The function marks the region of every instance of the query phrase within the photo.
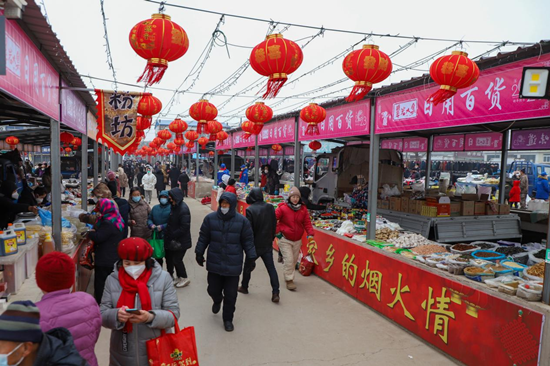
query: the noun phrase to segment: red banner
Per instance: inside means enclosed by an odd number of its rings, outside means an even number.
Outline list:
[[[295,120],[292,118],[265,124],[261,132],[258,136],[258,145],[268,145],[286,143],[294,142],[294,138]]]
[[[490,294],[491,290],[481,291],[417,265],[381,251],[360,246],[323,231],[315,230],[316,245],[308,244],[304,238],[303,251],[311,250],[314,254],[315,266],[314,273],[443,351],[466,365],[537,365],[539,356],[541,334],[544,316],[540,313]]]
[[[464,135],[443,135],[439,136],[434,136],[433,145],[433,151],[442,152],[447,151],[451,152],[460,151],[464,151]]]

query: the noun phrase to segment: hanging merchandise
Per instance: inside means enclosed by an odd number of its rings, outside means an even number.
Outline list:
[[[217,137],[216,137],[219,132],[222,131],[223,127],[221,123],[215,120],[214,120],[207,122],[207,128],[210,135],[209,141],[216,141]]]
[[[175,118],[169,125],[169,129],[176,135],[176,139],[183,139],[183,133],[187,130],[188,126],[188,124],[184,121],[179,118]]]
[[[262,129],[264,124],[272,119],[273,115],[273,110],[268,106],[267,106],[262,102],[258,102],[253,105],[247,108],[246,112],[246,116],[248,120],[252,122],[256,125],[255,134],[259,134]]]
[[[302,63],[303,59],[303,53],[299,46],[294,42],[283,38],[282,34],[271,34],[266,37],[266,40],[257,45],[252,51],[250,57],[250,64],[255,71],[261,75],[270,77],[265,92],[262,97],[265,99],[276,97],[280,90],[287,80],[289,74],[297,70]]]
[[[162,104],[160,100],[149,93],[144,93],[141,99],[138,104],[137,111],[140,114],[145,118],[151,120],[153,115],[158,114],[162,109]],[[150,127],[150,120],[149,125]]]
[[[169,131],[165,129],[158,132],[157,136],[165,141],[169,140],[172,136],[172,135]]]
[[[189,113],[192,118],[198,122],[197,129],[198,134],[204,134],[208,133],[207,126],[207,122],[213,120],[218,116],[218,112],[217,108],[213,104],[208,102],[208,100],[202,99],[198,102],[193,104],[189,109]]]
[[[479,77],[480,71],[476,63],[468,58],[467,52],[457,51],[453,51],[451,55],[443,56],[434,61],[430,67],[430,75],[434,82],[441,85],[440,89],[429,97],[427,101],[436,105],[449,99],[456,94],[458,89],[466,88],[474,84]]]
[[[321,142],[314,140],[315,141],[311,141],[308,146],[314,152],[315,152],[321,148],[322,146]]]
[[[228,136],[227,132],[222,130],[216,136],[218,141],[221,142],[225,141],[229,136]]]
[[[19,143],[19,139],[17,137],[13,136],[10,136],[6,138],[5,142],[9,145],[12,150],[16,148],[17,144]]]
[[[190,141],[188,142],[193,142],[199,138],[199,134],[196,132],[198,131],[190,130],[185,133],[185,138]]]
[[[200,137],[197,142],[200,144],[203,149],[205,148],[209,141],[210,140],[206,137]]]
[[[181,26],[171,21],[171,17],[165,14],[153,14],[151,18],[140,22],[133,27],[129,36],[129,40],[132,48],[138,55],[147,60],[147,65],[143,73],[137,81],[145,81],[147,86],[157,83],[161,80],[168,66],[168,63],[176,60],[183,56],[187,51],[189,47],[189,40],[186,33]]]
[[[379,47],[375,45],[363,45],[363,49],[353,51],[345,57],[342,66],[344,72],[348,78],[355,81],[355,85],[350,94],[345,100],[349,102],[357,101],[363,99],[372,88],[373,84],[381,82],[387,78],[392,73],[392,63],[388,55],[383,52],[379,51]]]
[[[307,135],[319,135],[319,130],[317,125],[325,120],[326,116],[326,110],[320,106],[315,103],[311,103],[310,105],[302,109],[300,113],[300,117],[303,121],[307,123],[308,125],[306,132]]]

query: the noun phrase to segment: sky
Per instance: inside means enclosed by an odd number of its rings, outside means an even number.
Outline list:
[[[450,47],[446,54],[458,49],[468,52],[471,58],[484,54],[504,41],[533,43],[550,38],[550,27],[546,16],[550,13],[550,0],[464,0],[460,2],[443,0],[348,1],[344,2],[280,0],[275,2],[243,0],[223,1],[173,0],[166,3],[165,12],[185,30],[190,40],[189,50],[181,59],[170,63],[162,82],[147,89],[163,102],[163,110],[156,118],[171,119],[178,117],[189,120],[188,111],[190,106],[245,64],[253,47],[264,40],[270,24],[225,16],[219,27],[227,39],[227,47],[219,37],[200,73],[189,76],[191,71],[201,56],[220,20],[220,16],[169,6],[173,4],[283,22],[354,31],[362,34],[339,33],[326,31],[322,34],[317,30],[275,24],[274,34],[283,31],[284,37],[295,41],[303,48],[304,60],[299,69],[290,76],[277,98],[265,100],[277,115],[298,110],[312,102],[320,103],[347,96],[354,84],[350,79],[330,87],[324,87],[345,77],[342,68],[342,59],[355,43],[355,50],[367,43],[379,45],[381,51],[389,55],[408,44],[410,40],[387,37],[368,36],[373,33],[459,40],[485,40],[493,43],[463,42],[461,46],[452,41],[445,42],[420,40],[392,58],[394,73],[378,86],[394,83],[427,73],[434,57],[411,69],[402,67]],[[100,0],[36,0],[80,74],[113,81],[113,72],[108,68]],[[147,63],[133,51],[129,43],[129,33],[134,25],[158,12],[160,5],[144,0],[104,0],[107,31],[117,80],[134,86],[119,85],[118,90],[144,91],[136,81]],[[261,77],[249,66],[235,84],[207,98],[219,108],[218,120],[236,127],[245,119],[245,109],[259,99],[267,78],[256,83]],[[116,88],[114,82],[82,78],[89,87],[112,90]],[[345,53],[329,65],[293,81],[341,53]],[[502,47],[501,51],[513,51],[518,45]],[[254,86],[237,97],[230,97],[246,89],[250,85]],[[500,52],[495,49],[488,57]]]

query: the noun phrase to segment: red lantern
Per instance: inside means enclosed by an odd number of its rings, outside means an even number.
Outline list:
[[[223,142],[224,141],[228,138],[228,135],[226,131],[220,131],[216,136],[216,137],[219,142]]]
[[[170,139],[172,136],[172,134],[167,130],[162,130],[158,132],[158,137],[166,141]]]
[[[12,150],[16,148],[16,146],[19,142],[19,139],[17,137],[13,136],[10,136],[6,138],[5,142],[9,145]]]
[[[184,145],[185,144],[185,140],[182,138],[177,138],[174,140],[174,144],[178,146]]]
[[[76,137],[75,137],[72,142],[72,146],[73,145],[76,147],[78,147],[82,145],[82,140],[80,138]]]
[[[153,141],[149,143],[149,147],[152,149],[156,149],[160,146],[154,141]]]
[[[191,142],[192,142],[199,138],[199,134],[196,132],[198,131],[190,130],[185,133],[185,138]]]
[[[218,155],[222,155],[226,152],[224,150],[218,150]]]
[[[145,135],[144,131],[138,130],[136,132],[136,139],[142,139],[146,136]]]
[[[207,122],[215,119],[218,114],[217,108],[212,104],[208,102],[208,100],[203,99],[198,102],[193,104],[190,108],[189,112],[191,117],[198,122],[197,131],[199,134],[208,133],[206,126]]]
[[[215,152],[213,151],[211,151],[208,153],[210,157],[213,157],[215,154]]]
[[[189,47],[189,40],[186,33],[181,26],[171,21],[170,15],[162,14],[153,14],[151,18],[135,25],[130,32],[129,39],[131,46],[137,54],[148,61],[145,70],[138,80],[138,82],[144,80],[147,86],[160,82],[168,66],[168,63],[176,60],[183,56],[187,51]]]
[[[462,88],[466,88],[474,84],[479,77],[480,71],[476,63],[468,58],[467,52],[457,51],[453,51],[451,55],[441,57],[434,61],[430,68],[430,75],[436,84],[441,85],[440,89],[429,97],[427,101],[436,105],[449,99],[456,94],[457,90]]]
[[[319,134],[319,131],[317,125],[325,120],[326,116],[326,110],[320,106],[315,103],[311,103],[310,105],[302,109],[300,113],[300,117],[304,122],[308,123],[308,128],[307,126],[306,134],[310,135]]]
[[[60,140],[64,145],[68,145],[71,144],[75,137],[72,134],[68,132],[62,132],[60,135]]]
[[[166,141],[162,139],[159,137],[155,137],[153,140],[154,143],[159,147],[163,145]]]
[[[254,123],[250,121],[246,121],[241,124],[241,128],[245,133],[243,137],[243,139],[248,140],[251,135],[253,134],[254,130]]]
[[[282,150],[282,146],[279,144],[276,144],[272,145],[272,150],[276,152],[277,153]]]
[[[245,150],[249,151],[253,151],[254,149],[254,147],[249,147]]]
[[[177,118],[171,122],[169,126],[169,129],[178,136],[178,135],[182,136],[185,131],[187,130],[188,126],[188,124],[184,121],[179,118]]]
[[[253,105],[247,108],[246,113],[246,117],[252,122],[256,125],[255,134],[259,134],[262,129],[264,124],[272,119],[273,115],[273,110],[268,106],[267,106],[262,102],[258,102]]]
[[[195,147],[195,143],[194,141],[190,141],[186,143],[187,151],[190,152],[191,152],[191,150]]]
[[[70,147],[66,147],[65,150],[65,151],[67,154],[72,152],[72,149]]]
[[[303,53],[299,46],[294,42],[283,38],[282,34],[267,35],[266,40],[257,45],[252,51],[250,57],[250,64],[255,71],[261,75],[269,77],[266,92],[262,95],[263,99],[276,97],[282,87],[287,80],[287,76],[297,70],[303,61]]]
[[[139,131],[143,131],[151,127],[151,120],[148,118],[141,116],[137,116],[136,121],[136,129]]]
[[[198,143],[200,144],[203,149],[207,146],[206,145],[209,141],[209,139],[205,137],[202,137],[198,139]]]
[[[315,141],[311,141],[308,146],[309,146],[310,149],[315,152],[321,148],[322,146],[322,145],[319,141],[313,140]]]
[[[363,98],[372,89],[372,85],[380,82],[386,79],[392,73],[392,63],[388,55],[380,51],[378,46],[374,45],[364,45],[362,49],[353,51],[345,57],[342,66],[344,72],[348,78],[355,81],[355,85],[350,94],[345,100],[349,102],[357,101]]]
[[[210,136],[209,140],[212,141],[216,141],[216,136],[221,130],[222,132],[223,127],[221,123],[215,120],[212,120],[207,123],[208,132],[210,133]]]
[[[147,119],[151,119],[153,115],[158,114],[162,109],[162,103],[160,100],[149,93],[144,93],[139,103],[137,108],[137,112]],[[151,123],[149,120],[149,127]]]
[[[167,144],[167,148],[170,150],[175,150],[177,147],[175,143],[171,142]]]

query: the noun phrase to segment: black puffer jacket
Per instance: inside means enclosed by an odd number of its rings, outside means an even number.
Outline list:
[[[254,241],[257,257],[272,250],[272,244],[276,234],[276,229],[277,221],[274,207],[270,204],[265,203],[263,199],[263,194],[260,188],[253,188],[245,201],[250,205],[246,210],[246,217],[250,222],[254,235]]]
[[[192,242],[190,230],[191,218],[189,207],[183,201],[183,193],[180,188],[175,188],[169,191],[169,195],[177,204],[172,206],[166,229],[164,233],[164,244],[166,250],[179,251],[190,249],[192,246]]]
[[[128,237],[129,217],[129,213],[130,207],[128,201],[125,199],[117,197],[114,197],[113,199],[117,205],[119,210],[119,212],[124,222],[123,238],[127,238]]]
[[[219,199],[219,203],[224,200],[230,203],[230,211],[226,214],[221,213],[221,204],[218,208],[218,211],[208,214],[205,218],[201,227],[198,241],[195,252],[203,256],[208,247],[207,266],[207,271],[215,273],[224,276],[238,276],[241,274],[243,265],[243,251],[246,252],[247,258],[254,259],[257,257],[254,245],[254,237],[250,223],[245,217],[236,213],[237,199],[236,195],[229,193],[223,193]]]
[[[116,227],[113,223],[105,221],[101,221],[98,226],[93,227],[96,231],[89,232],[88,237],[95,243],[95,256],[94,258],[96,266],[105,267],[113,267],[115,263],[119,260],[118,252],[117,251],[119,242],[124,239],[123,232]]]
[[[48,366],[52,365],[67,366],[85,366],[89,364],[81,357],[74,344],[71,333],[66,328],[55,328],[45,333],[42,341],[39,346],[34,365],[41,365]]]

